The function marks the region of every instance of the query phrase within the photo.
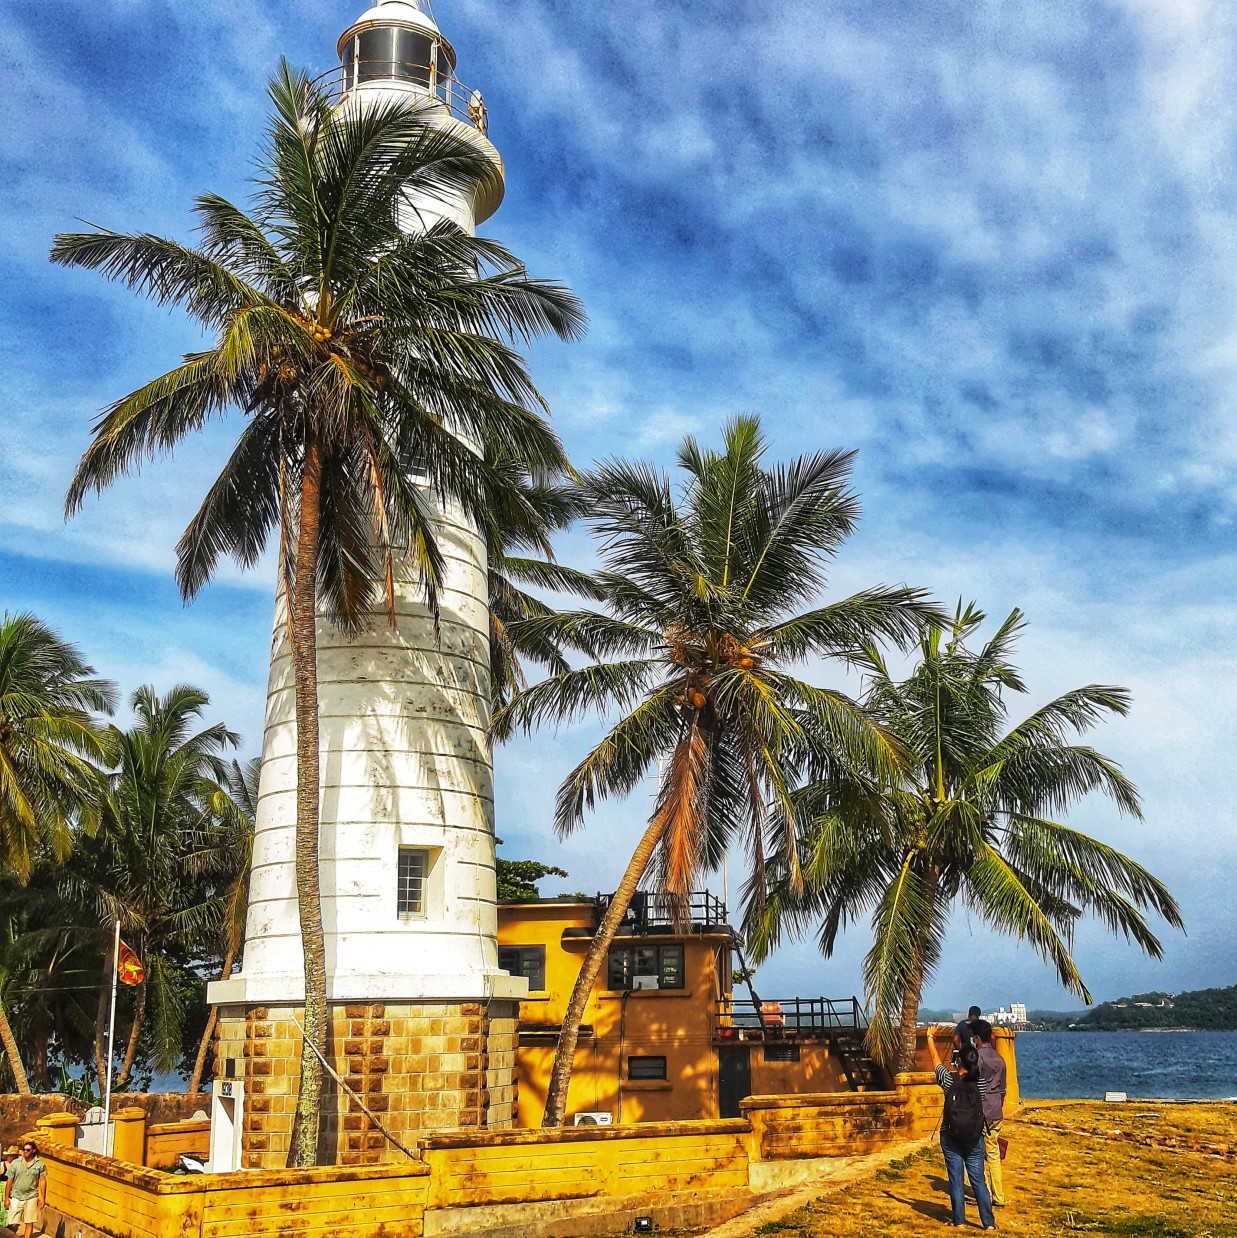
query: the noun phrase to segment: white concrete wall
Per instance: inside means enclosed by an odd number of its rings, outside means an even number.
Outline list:
[[[440,641],[410,561],[396,562],[397,620],[394,632],[380,609],[367,631],[350,641],[322,617],[318,623],[321,780],[320,842],[322,899],[329,998],[336,1001],[523,996],[528,983],[499,971],[497,961],[491,756],[485,735],[489,719],[488,597],[485,542],[468,518],[456,507],[443,512],[438,537],[448,568],[440,599]],[[264,1004],[302,1000],[304,987],[294,860],[296,805],[296,731],[291,654],[282,599],[276,610],[243,974],[210,986],[210,1001]],[[433,856],[425,918],[401,919],[397,915],[397,851],[402,845],[428,848]],[[406,218],[409,230],[442,214],[474,231],[471,202],[418,203]],[[388,87],[359,87],[347,105],[386,94]]]

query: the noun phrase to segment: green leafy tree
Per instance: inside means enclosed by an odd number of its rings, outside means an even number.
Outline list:
[[[221,837],[217,843],[225,853],[224,866],[232,876],[227,884],[220,932],[222,959],[219,978],[223,982],[230,978],[237,959],[243,949],[254,833],[256,821],[261,759],[254,758],[242,765],[234,759],[225,774],[225,794],[217,797],[213,807]],[[199,1044],[189,1082],[189,1092],[199,1092],[208,1055],[218,1020],[218,1008],[212,1004]]]
[[[538,883],[546,877],[555,876],[565,878],[570,875],[561,868],[532,860],[510,860],[497,855],[496,869],[497,900],[501,903],[522,903],[535,902],[541,897]],[[496,839],[496,845],[502,845],[502,839]]]
[[[104,1052],[107,999],[110,995],[111,926],[119,920],[122,938],[144,962],[145,978],[132,992],[133,1008],[127,1047],[114,1085],[121,1089],[131,1073],[145,1029],[154,1070],[170,1071],[182,1058],[188,986],[184,973],[193,970],[222,924],[242,856],[229,825],[244,814],[229,801],[227,751],[236,746],[237,737],[221,723],[198,727],[210,699],[201,690],[181,684],[160,698],[150,686],[138,689],[131,701],[138,722],[126,731],[114,727],[110,745],[118,758],[103,805],[100,829],[75,847],[68,886],[71,896],[94,909],[106,961],[105,983],[100,995],[96,1051],[98,1078],[104,1081],[110,1056]]]
[[[1111,714],[1125,715],[1130,697],[1123,688],[1091,685],[1065,693],[1009,728],[1006,697],[1028,691],[1010,655],[1025,622],[1016,609],[978,652],[966,645],[986,617],[973,605],[958,609],[951,625],[927,624],[920,637],[919,661],[907,678],[896,680],[878,650],[870,645],[854,660],[869,676],[864,705],[899,741],[906,756],[893,781],[878,771],[863,780],[816,780],[793,799],[800,819],[811,822],[789,863],[784,852],[770,868],[770,889],[749,907],[748,928],[757,959],[766,956],[784,933],[819,923],[819,945],[829,958],[845,925],[870,913],[874,939],[864,964],[865,987],[871,1010],[869,1045],[882,1062],[902,1070],[914,1066],[919,998],[940,957],[951,909],[957,900],[993,930],[1031,943],[1070,991],[1091,1000],[1070,951],[1074,925],[1088,912],[1157,959],[1163,952],[1143,913],[1154,910],[1173,928],[1183,927],[1178,906],[1161,882],[1117,850],[1055,820],[1089,792],[1104,794],[1127,816],[1142,817],[1137,792],[1115,763],[1091,747],[1070,741]],[[804,885],[796,889],[795,870],[803,871]]]
[[[655,808],[585,956],[565,1016],[547,1096],[543,1125],[561,1126],[583,1009],[619,923],[646,871],[668,893],[684,901],[702,868],[716,866],[732,838],[743,837],[756,872],[762,872],[768,803],[781,806],[786,837],[796,839],[798,814],[790,794],[803,769],[835,762],[890,768],[898,754],[885,735],[845,694],[814,686],[792,672],[804,659],[850,653],[866,638],[910,639],[931,609],[916,589],[876,587],[825,606],[810,606],[823,586],[826,566],[856,522],[859,504],[847,486],[851,456],[845,453],[808,454],[783,465],[764,467],[765,443],[756,418],[739,416],[726,426],[720,453],[687,438],[677,454],[684,481],[677,500],[670,478],[644,464],[615,461],[596,468],[580,484],[588,522],[600,541],[603,569],[593,577],[605,610],[567,611],[540,624],[546,635],[594,650],[606,661],[560,672],[520,693],[497,718],[498,729],[570,721],[592,710],[623,715],[558,788],[555,822],[560,835],[577,829],[598,799],[628,794],[661,763]]]
[[[114,705],[115,685],[97,678],[76,649],[31,614],[4,615],[0,623],[0,842],[8,868],[26,883],[43,848],[62,861],[69,852],[74,822],[93,817],[102,787],[97,762],[106,758],[106,732],[94,715],[110,713]],[[19,1092],[29,1094],[29,1083],[7,1017],[0,1001],[0,1036]]]
[[[287,601],[294,674],[298,764],[296,870],[305,976],[305,1036],[318,1053],[326,1052],[327,1006],[319,875],[319,756],[316,617],[321,609],[346,632],[373,623],[380,601],[394,620],[396,563],[417,573],[433,614],[444,565],[435,536],[435,501],[456,501],[482,525],[488,505],[503,500],[504,478],[469,446],[497,442],[529,470],[560,471],[566,463],[514,341],[549,333],[571,339],[584,321],[577,299],[559,285],[531,279],[507,249],[442,222],[406,236],[399,225],[410,201],[456,200],[487,191],[499,170],[465,130],[438,127],[432,105],[401,101],[343,109],[285,64],[270,86],[273,109],[251,214],[212,194],[196,200],[202,243],[195,249],[153,236],[98,231],[57,237],[52,260],[100,271],[161,303],[182,305],[213,342],[104,411],[68,492],[67,508],[73,513],[86,497],[231,410],[244,418],[234,452],[178,544],[177,579],[186,598],[197,593],[226,553],[248,568],[256,563],[272,532],[279,538],[279,589]],[[303,1166],[317,1162],[322,1074],[317,1053],[304,1052],[289,1164]]]

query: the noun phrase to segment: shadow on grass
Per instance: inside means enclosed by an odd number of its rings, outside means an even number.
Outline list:
[[[900,1197],[887,1189],[883,1193],[886,1198],[907,1208],[930,1220],[942,1222],[950,1221],[951,1212],[948,1204],[941,1204],[925,1200]]]

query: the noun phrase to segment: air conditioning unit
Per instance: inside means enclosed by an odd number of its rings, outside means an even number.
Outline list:
[[[573,1115],[573,1126],[609,1126],[613,1124],[613,1118],[611,1113],[602,1111],[596,1112],[580,1112]]]

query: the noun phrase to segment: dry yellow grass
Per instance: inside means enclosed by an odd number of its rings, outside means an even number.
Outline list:
[[[1005,1122],[1011,1142],[1006,1172],[1007,1207],[996,1211],[1001,1232],[1042,1238],[1111,1235],[1123,1238],[1237,1238],[1237,1165],[1234,1161],[1237,1109],[1232,1105],[1159,1105],[1134,1101],[1122,1106],[1083,1103],[1042,1107],[1028,1104],[1025,1119]],[[938,1145],[893,1160],[865,1182],[825,1196],[778,1221],[752,1226],[750,1238],[881,1238],[885,1235],[940,1235],[949,1216],[944,1167]],[[1225,1146],[1228,1153],[1220,1157],[1182,1144]],[[1079,1128],[1088,1134],[1064,1133],[1039,1123]],[[979,1229],[973,1200],[968,1200],[968,1223]],[[1146,1137],[1159,1141],[1150,1147],[1138,1141]]]

